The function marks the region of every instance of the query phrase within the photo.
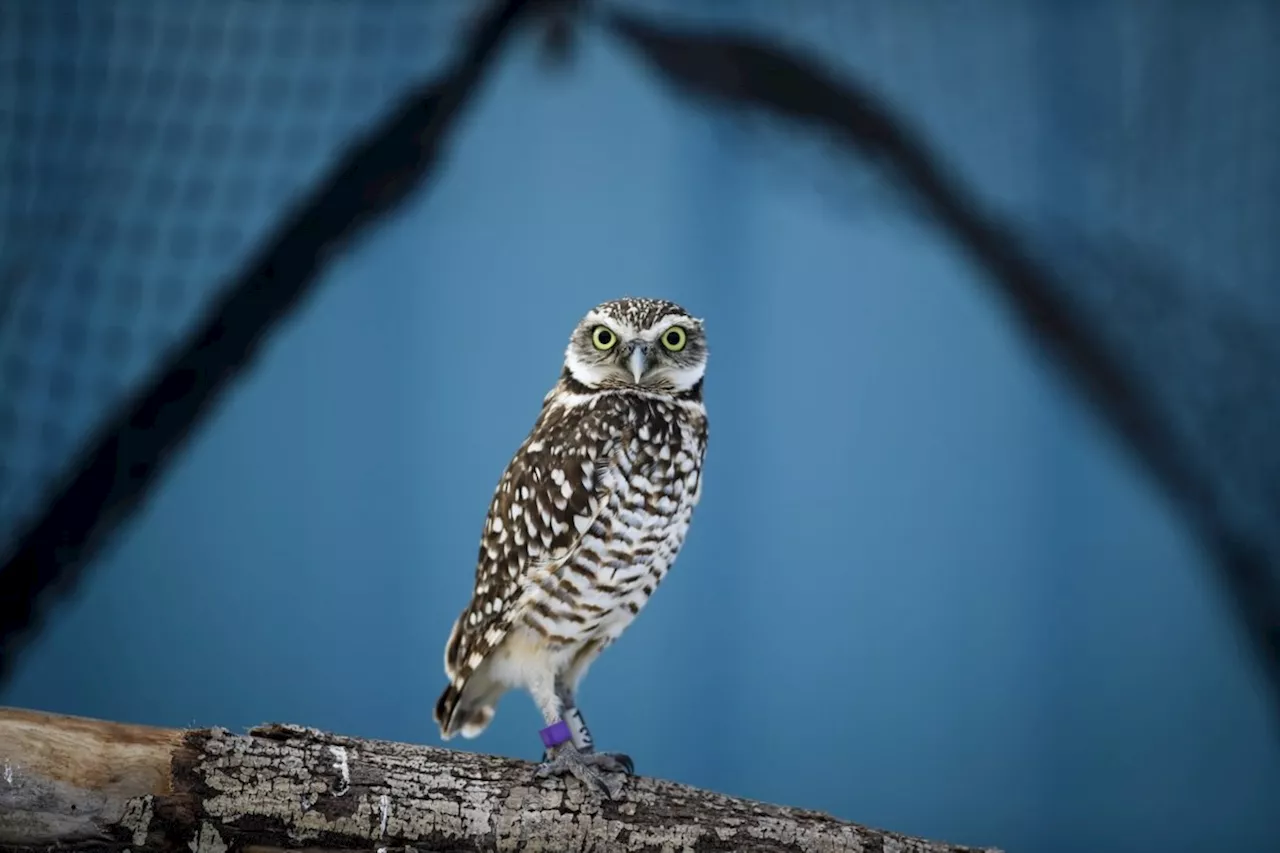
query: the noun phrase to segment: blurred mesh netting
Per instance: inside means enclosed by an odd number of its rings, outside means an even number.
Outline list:
[[[611,4],[394,0],[365,4],[318,0],[132,2],[0,0],[0,211],[0,552],[18,553],[5,571],[30,571],[32,594],[93,549],[80,540],[31,545],[53,497],[69,498],[86,446],[106,447],[101,478],[148,479],[159,471],[104,443],[111,411],[127,412],[215,308],[222,290],[271,293],[287,268],[299,289],[323,270],[280,265],[270,251],[272,229],[298,205],[328,206],[334,227],[395,203],[361,176],[402,154],[403,193],[432,165],[415,147],[441,128],[451,85],[440,64],[459,52],[490,63],[470,22],[487,8],[530,6],[553,14],[590,13],[578,36],[613,39],[700,116],[742,129],[775,182],[822,195],[835,214],[911,217],[966,253],[1035,339],[1098,408],[1174,500],[1219,567],[1280,685],[1280,134],[1280,6],[1261,0],[1208,4],[957,4],[934,0],[904,6],[894,0],[619,0]],[[1000,145],[1064,162],[1059,196],[971,178],[959,130],[980,123],[1012,128]],[[1038,105],[1034,75],[1055,92],[1060,127],[1043,139],[992,88],[1027,83],[1026,107]],[[349,161],[345,194],[314,189],[360,137],[368,142],[364,158]],[[407,93],[431,79],[434,88],[392,122]],[[924,116],[901,105],[926,101],[950,106]],[[989,23],[980,39],[966,37],[975,14]],[[100,485],[96,507],[113,505],[112,490]]]
[[[379,117],[408,84],[428,75],[457,35],[466,2],[425,3],[408,0],[366,6],[317,0],[256,3],[62,0],[46,3],[0,2],[0,134],[5,172],[0,185],[0,383],[0,542],[8,543],[103,415],[164,359],[167,347],[182,337],[218,289],[227,285],[255,245],[359,130]]]

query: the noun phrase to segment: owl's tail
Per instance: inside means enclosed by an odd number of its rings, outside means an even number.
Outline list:
[[[436,702],[433,717],[439,726],[442,738],[447,741],[457,734],[469,739],[476,737],[486,729],[494,717],[496,709],[494,702],[463,702],[463,689],[451,683],[444,690]]]

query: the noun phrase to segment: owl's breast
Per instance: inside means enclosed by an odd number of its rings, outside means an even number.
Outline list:
[[[593,598],[608,611],[590,634],[612,640],[634,619],[669,570],[682,547],[701,491],[701,469],[705,446],[705,428],[692,420],[671,419],[656,423],[640,421],[623,448],[610,485],[611,496],[602,518],[598,537],[594,529],[584,542],[584,551],[600,556],[594,568]]]
[[[584,422],[583,431],[604,434],[590,505],[592,515],[575,524],[582,537],[568,549],[551,576],[538,583],[523,619],[554,648],[571,649],[585,643],[612,642],[634,619],[669,570],[683,544],[701,489],[701,469],[706,437],[705,418],[700,412],[665,403],[636,404],[616,399],[607,401],[592,412],[599,425]]]

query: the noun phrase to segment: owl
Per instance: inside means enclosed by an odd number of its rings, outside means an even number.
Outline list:
[[[540,733],[545,749],[537,776],[569,775],[613,798],[634,766],[625,754],[598,752],[574,696],[593,661],[627,629],[667,574],[682,546],[702,490],[702,468],[709,430],[702,389],[708,353],[703,323],[674,303],[655,299],[625,298],[601,304],[587,313],[571,334],[558,380],[544,398],[538,419],[499,480],[483,527],[472,597],[454,624],[443,654],[448,684],[435,705],[434,716],[443,738],[477,736],[491,723],[499,699],[512,688],[528,691],[547,723]]]

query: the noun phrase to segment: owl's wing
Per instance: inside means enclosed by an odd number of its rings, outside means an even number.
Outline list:
[[[546,411],[506,469],[492,499],[483,532],[472,599],[455,624],[445,651],[445,668],[452,684],[460,691],[467,678],[502,640],[522,614],[557,594],[557,573],[575,551],[608,502],[609,470],[614,467],[621,438],[598,419],[555,407]]]

